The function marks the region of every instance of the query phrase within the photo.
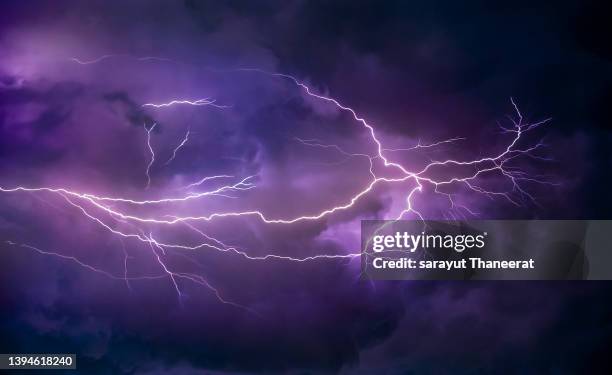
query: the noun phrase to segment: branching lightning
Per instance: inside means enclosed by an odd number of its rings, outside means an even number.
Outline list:
[[[275,254],[251,255],[246,251],[226,244],[195,226],[199,222],[209,222],[223,218],[252,217],[267,225],[290,225],[300,222],[321,220],[338,212],[350,209],[377,186],[382,184],[409,185],[404,194],[403,208],[394,219],[401,219],[410,216],[424,220],[424,215],[417,207],[417,197],[426,190],[447,200],[449,205],[449,217],[454,218],[478,215],[474,210],[457,201],[454,194],[444,189],[454,186],[461,186],[476,194],[492,199],[502,198],[518,206],[528,201],[536,203],[535,197],[526,190],[524,183],[553,184],[543,176],[532,176],[509,162],[521,157],[549,161],[534,152],[545,146],[542,141],[525,146],[521,145],[527,133],[547,123],[550,119],[527,124],[514,99],[510,100],[516,116],[510,118],[511,127],[500,126],[502,133],[510,136],[503,149],[481,158],[464,160],[452,159],[432,161],[416,170],[393,159],[388,153],[396,154],[401,151],[415,152],[444,145],[451,145],[467,138],[459,137],[426,143],[419,141],[416,145],[404,148],[386,148],[375,127],[355,110],[332,97],[319,94],[313,89],[293,76],[256,69],[236,69],[235,72],[251,72],[288,81],[309,97],[328,104],[347,114],[366,131],[375,150],[374,154],[349,152],[339,146],[319,140],[295,139],[304,146],[331,149],[347,158],[361,158],[368,161],[369,181],[354,194],[317,212],[307,212],[291,217],[275,217],[266,213],[266,208],[230,211],[215,210],[197,215],[181,215],[179,211],[172,215],[141,214],[135,207],[163,205],[170,207],[174,204],[203,198],[229,197],[256,188],[254,174],[238,180],[232,174],[206,176],[185,186],[179,196],[163,196],[156,199],[142,200],[121,196],[107,196],[77,191],[62,187],[0,187],[0,192],[9,193],[25,192],[56,194],[86,218],[123,241],[128,240],[146,245],[150,250],[151,255],[160,266],[160,275],[128,277],[128,255],[125,251],[124,271],[121,276],[90,266],[75,258],[25,245],[7,241],[9,245],[24,247],[45,255],[51,255],[75,262],[80,266],[114,279],[128,281],[139,279],[167,277],[181,298],[181,282],[189,281],[209,288],[220,302],[243,307],[227,299],[201,275],[172,270],[165,261],[166,251],[193,251],[207,249],[253,261],[270,261],[303,262],[319,260],[348,259],[359,257],[361,253],[333,254],[315,254],[303,257]],[[154,231],[146,228],[165,228],[184,225],[201,238],[200,243],[167,243],[155,239]],[[145,103],[142,108],[161,109],[177,105],[229,107],[215,104],[214,100],[207,98],[194,100],[177,99],[162,103]],[[151,185],[151,169],[155,162],[155,152],[151,144],[151,133],[157,124],[153,123],[149,128],[145,123],[146,143],[150,156],[145,172],[147,180],[146,189]],[[509,182],[510,190],[497,190],[484,187],[479,179],[486,175],[495,175]],[[231,183],[199,192],[191,191],[210,181],[234,179]],[[189,129],[164,166],[170,164],[176,157],[178,151],[189,141]],[[117,55],[106,55],[97,59],[85,61],[72,58],[74,62],[84,65],[93,64]],[[133,230],[119,229],[112,223],[124,223]],[[382,164],[385,176],[375,169],[375,163]]]
[[[228,175],[216,175],[214,176],[207,176],[197,181],[186,186],[185,189],[188,189],[196,186],[200,186],[201,185],[207,181],[216,179],[227,178],[234,178],[234,176]]]
[[[168,102],[162,103],[146,103],[141,106],[146,107],[160,108],[169,107],[177,105],[204,106],[210,106],[223,109],[224,108],[229,108],[229,106],[215,104],[215,100],[208,98],[202,98],[204,99],[190,100],[172,100]]]

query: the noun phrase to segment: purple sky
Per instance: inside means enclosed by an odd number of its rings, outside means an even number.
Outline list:
[[[544,5],[533,10],[467,9],[394,4],[382,9],[374,5],[315,5],[300,1],[226,4],[167,1],[118,3],[65,1],[60,4],[2,4],[0,33],[0,185],[3,189],[53,187],[81,194],[138,200],[172,198],[234,186],[200,198],[177,202],[145,205],[87,199],[64,192],[4,192],[0,193],[1,306],[2,352],[77,352],[83,373],[186,374],[218,372],[346,372],[433,373],[492,368],[511,360],[515,370],[555,369],[551,353],[571,353],[561,342],[585,340],[589,345],[563,360],[567,368],[580,368],[610,336],[594,332],[609,306],[591,304],[606,294],[605,286],[592,284],[366,282],[359,280],[359,260],[349,258],[300,261],[247,259],[271,254],[301,259],[322,254],[345,256],[359,251],[359,220],[393,218],[406,209],[406,198],[417,186],[417,180],[377,184],[347,209],[290,224],[265,223],[256,215],[187,221],[174,224],[146,223],[130,217],[168,221],[178,217],[258,211],[268,219],[290,220],[346,205],[371,183],[370,158],[379,151],[370,131],[337,105],[312,96],[290,79],[244,68],[292,75],[318,95],[335,98],[372,124],[384,149],[408,148],[456,138],[466,138],[414,151],[384,151],[389,159],[415,172],[436,161],[451,159],[470,161],[501,153],[514,136],[499,131],[518,119],[509,97],[514,97],[527,124],[552,117],[551,122],[522,136],[516,150],[546,142],[534,155],[513,160],[511,165],[559,185],[550,186],[519,180],[525,192],[517,191],[504,175],[485,173],[473,181],[480,187],[510,196],[478,194],[463,184],[451,184],[440,193],[429,183],[409,201],[425,218],[604,218],[610,200],[593,201],[591,195],[602,196],[603,169],[611,165],[605,146],[610,134],[596,104],[610,93],[598,85],[598,77],[612,77],[606,52],[582,42],[579,32],[565,26],[578,5],[564,5],[559,19],[540,18]],[[473,167],[432,168],[424,177],[439,180],[469,176]],[[377,178],[398,179],[401,173],[374,157],[371,168]],[[205,98],[215,105],[142,106]],[[141,239],[185,246],[213,244],[195,249],[152,246]],[[556,34],[577,33],[575,45],[559,45]],[[513,30],[495,26],[508,17],[526,27]],[[555,74],[568,78],[564,97]],[[188,188],[206,176],[222,176]],[[94,203],[129,217],[108,214]],[[529,362],[528,352],[546,359]]]

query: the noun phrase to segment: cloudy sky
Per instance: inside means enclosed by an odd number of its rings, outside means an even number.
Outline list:
[[[604,36],[610,29],[601,6],[592,2],[560,2],[553,6],[530,1],[503,4],[446,2],[276,1],[240,1],[18,2],[0,4],[0,249],[0,352],[77,352],[79,371],[89,374],[328,373],[423,373],[492,371],[502,365],[509,371],[570,373],[595,368],[611,343],[607,284],[558,282],[542,283],[372,282],[359,279],[359,260],[346,255],[358,252],[360,219],[397,218],[418,181],[377,184],[346,209],[318,215],[347,204],[376,178],[399,179],[398,168],[385,166],[369,129],[353,114],[372,126],[389,159],[415,172],[439,160],[475,160],[500,153],[513,139],[504,130],[519,119],[512,98],[526,123],[551,120],[520,138],[519,150],[541,143],[533,157],[514,158],[511,165],[552,184],[522,182],[517,192],[503,175],[481,175],[475,183],[491,191],[511,191],[510,198],[479,194],[459,183],[440,193],[427,184],[410,199],[413,210],[430,219],[465,217],[490,218],[608,219],[612,201],[608,196],[611,133],[607,105],[612,97],[612,50]],[[434,180],[467,176],[470,170],[440,167],[425,176]],[[258,211],[272,224],[253,214],[169,223],[178,217],[201,217],[219,213]],[[179,201],[138,204],[118,200],[151,201],[203,195]],[[15,187],[65,189],[24,191]],[[297,262],[321,254],[337,256]],[[406,150],[447,140],[437,146]]]

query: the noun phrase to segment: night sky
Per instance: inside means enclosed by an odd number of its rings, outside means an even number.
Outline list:
[[[393,219],[405,211],[409,192],[411,208],[402,218],[453,219],[611,219],[612,129],[609,104],[612,100],[612,29],[603,2],[315,1],[154,1],[3,1],[0,8],[0,353],[77,353],[77,373],[86,374],[212,374],[289,373],[293,374],[596,373],[604,368],[612,341],[612,288],[606,282],[412,282],[360,280],[359,259],[346,255],[358,252],[360,219]],[[502,152],[513,138],[507,131],[521,116],[526,124],[548,121],[524,134],[515,147],[522,150],[540,144],[532,155],[520,155],[507,164],[533,177],[518,180],[521,191],[504,174],[484,173],[473,181],[480,188],[505,194],[482,194],[461,183],[446,185],[441,193],[425,182],[421,191],[414,180],[377,184],[345,208],[375,178],[399,179],[398,168],[385,166],[366,123],[372,126],[388,159],[414,171],[441,160],[476,160]],[[427,170],[427,179],[466,177],[473,171],[453,166]],[[155,201],[201,193],[200,197],[168,202]]]

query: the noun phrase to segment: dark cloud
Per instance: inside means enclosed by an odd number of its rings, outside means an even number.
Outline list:
[[[141,127],[147,124],[150,126],[156,121],[141,108],[143,107],[132,100],[126,92],[111,92],[113,93],[108,93],[103,96],[104,100],[105,100],[112,104],[118,103],[121,107],[119,109],[125,112],[125,116],[129,123],[135,126]]]
[[[60,144],[52,139],[55,133],[60,132],[70,118],[75,100],[83,91],[81,85],[74,82],[59,82],[48,87],[32,88],[25,85],[18,87],[10,87],[0,91],[0,165],[7,169],[13,164],[20,161],[26,165],[35,165],[40,166],[54,162],[63,156]],[[5,82],[12,82],[11,86],[18,82],[18,78],[12,77]]]
[[[563,189],[540,192],[541,207],[522,210],[485,207],[490,217],[608,218],[612,203],[608,197],[611,131],[607,106],[611,95],[610,45],[603,36],[609,27],[599,3],[563,2],[462,3],[452,2],[289,1],[285,2],[139,1],[124,3],[62,1],[2,4],[0,14],[0,187],[43,181],[117,195],[142,193],[149,157],[143,124],[160,123],[151,139],[158,161],[152,167],[153,182],[144,195],[178,194],[180,187],[211,174],[257,175],[258,189],[244,193],[253,207],[265,206],[273,217],[287,217],[342,201],[368,178],[363,159],[342,160],[337,153],[303,146],[293,138],[323,138],[348,150],[370,152],[372,146],[348,116],[303,96],[289,81],[251,72],[231,72],[232,67],[254,67],[297,75],[319,92],[330,93],[364,114],[393,142],[470,135],[464,151],[479,154],[491,145],[496,121],[512,110],[508,98],[513,95],[528,118],[554,117],[544,135],[557,162],[544,167],[565,183]],[[367,282],[357,280],[359,264],[342,262],[287,264],[280,261],[255,263],[230,255],[204,251],[190,254],[168,251],[169,265],[201,272],[225,296],[259,312],[255,314],[220,303],[207,287],[183,281],[181,302],[168,279],[132,281],[129,286],[84,268],[71,260],[51,257],[3,241],[28,243],[65,254],[122,276],[124,257],[121,243],[56,195],[0,196],[0,249],[5,271],[0,274],[0,352],[76,352],[81,374],[311,373],[414,374],[460,373],[594,373],[604,363],[610,336],[608,285],[597,283],[465,283]],[[333,254],[349,251],[351,223],[386,212],[392,205],[391,191],[382,190],[358,203],[355,209],[326,220],[284,228],[243,219],[202,225],[203,229],[257,254],[275,253],[305,256],[317,248]],[[211,96],[228,109],[180,107],[166,111],[144,110],[142,103]],[[133,273],[159,275],[159,267],[147,246],[125,242]],[[230,198],[222,202],[193,202],[180,207],[189,213],[239,205]],[[158,231],[163,240],[197,241],[192,231]],[[192,137],[169,167],[163,165],[189,129]],[[82,66],[69,61],[70,56],[88,60],[110,53],[120,56]],[[168,57],[173,60],[138,61],[142,56]],[[168,213],[163,206],[153,213]]]

